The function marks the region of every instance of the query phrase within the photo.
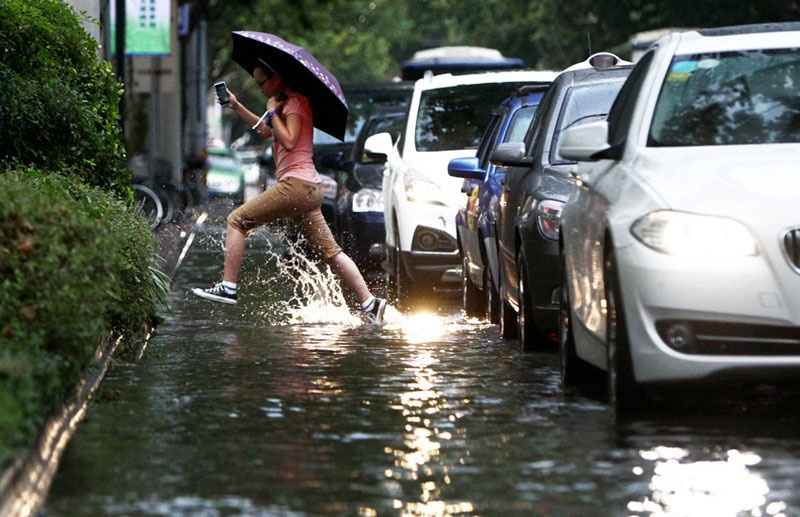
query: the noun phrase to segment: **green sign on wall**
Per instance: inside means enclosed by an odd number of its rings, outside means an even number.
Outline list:
[[[125,39],[125,55],[168,55],[172,52],[170,46],[171,16],[171,0],[125,0],[125,24],[126,28]],[[116,14],[115,3],[113,0],[110,4],[111,10],[111,26],[110,43],[112,54],[116,54]]]

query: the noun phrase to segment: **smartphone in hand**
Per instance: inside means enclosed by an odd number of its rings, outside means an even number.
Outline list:
[[[230,99],[228,95],[226,83],[224,82],[219,82],[214,85],[217,98],[218,98],[221,105],[226,105],[230,103]]]

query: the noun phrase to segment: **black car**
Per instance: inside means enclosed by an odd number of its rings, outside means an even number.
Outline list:
[[[594,66],[591,59],[569,68],[558,75],[540,103],[524,141],[498,145],[490,158],[498,168],[496,173],[505,172],[505,179],[496,217],[500,281],[500,324],[502,337],[512,339],[519,337],[525,348],[542,348],[555,339],[558,323],[561,278],[558,242],[559,214],[575,186],[569,175],[576,163],[559,158],[557,151],[559,135],[565,128],[605,117],[632,67],[615,61]],[[553,340],[547,339],[552,332]]]
[[[314,144],[314,159],[316,167],[322,177],[325,190],[325,196],[322,206],[323,215],[330,226],[335,227],[339,217],[337,213],[337,201],[339,186],[337,181],[343,162],[350,157],[354,145],[363,126],[373,111],[383,106],[409,102],[413,89],[413,82],[395,82],[393,83],[384,83],[344,86],[343,91],[348,104],[348,121],[344,140],[339,140],[315,129]]]
[[[374,155],[365,149],[365,142],[370,136],[388,132],[394,140],[398,138],[403,128],[408,108],[406,104],[397,104],[376,109],[367,119],[363,126],[347,160],[340,164],[337,176],[338,189],[336,199],[333,229],[338,241],[347,254],[363,269],[379,269],[385,254],[384,249],[385,232],[382,182],[386,156],[382,155]]]

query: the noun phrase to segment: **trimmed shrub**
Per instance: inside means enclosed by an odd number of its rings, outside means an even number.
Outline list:
[[[164,298],[166,285],[152,267],[155,245],[146,223],[125,204],[99,188],[86,186],[72,178],[26,171],[8,171],[0,177],[0,460],[8,458],[9,448],[27,444],[44,420],[73,388],[88,364],[100,339],[112,329],[122,333],[128,342],[139,343],[144,339],[145,325],[155,315],[156,301]]]
[[[79,177],[88,183],[129,196],[130,174],[125,169],[125,151],[119,121],[119,106],[122,90],[108,62],[100,62],[97,57],[97,44],[84,30],[72,7],[60,0],[0,0],[0,84],[4,86],[5,97],[0,106],[0,171],[17,164],[32,165],[44,170],[55,170]]]

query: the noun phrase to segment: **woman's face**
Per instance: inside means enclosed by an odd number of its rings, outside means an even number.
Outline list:
[[[285,84],[277,73],[271,75],[266,72],[260,67],[256,67],[253,72],[253,76],[259,86],[262,93],[267,97],[271,97],[284,90],[285,88]]]

